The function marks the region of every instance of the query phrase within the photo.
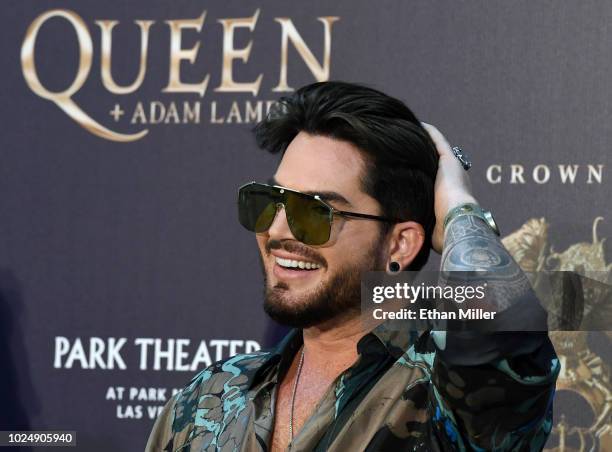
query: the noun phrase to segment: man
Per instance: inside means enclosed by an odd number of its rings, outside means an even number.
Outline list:
[[[489,270],[497,275],[488,287],[499,294],[499,309],[534,313],[525,318],[541,323],[540,311],[528,281],[501,244],[494,222],[478,205],[471,192],[465,168],[470,167],[465,156],[452,150],[437,128],[420,123],[404,104],[374,89],[342,82],[325,82],[306,86],[281,102],[255,129],[259,147],[283,154],[278,169],[268,184],[248,183],[239,192],[240,222],[256,234],[265,276],[265,311],[276,321],[294,327],[277,348],[226,359],[202,371],[166,405],[151,433],[146,450],[343,451],[541,450],[550,431],[554,386],[559,367],[547,333],[466,333],[393,331],[382,324],[367,332],[360,320],[360,275],[371,270],[418,270],[427,262],[430,246],[442,254],[441,270]]]

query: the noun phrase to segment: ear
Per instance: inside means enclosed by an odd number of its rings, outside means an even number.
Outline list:
[[[394,261],[399,263],[401,270],[406,269],[413,261],[421,249],[425,241],[425,232],[422,225],[413,221],[407,221],[395,225],[389,233],[388,246],[389,263]]]

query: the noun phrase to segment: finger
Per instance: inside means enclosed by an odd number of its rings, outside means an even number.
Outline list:
[[[422,122],[422,126],[426,129],[435,145],[437,150],[440,157],[447,156],[455,158],[450,145],[444,136],[435,126]]]

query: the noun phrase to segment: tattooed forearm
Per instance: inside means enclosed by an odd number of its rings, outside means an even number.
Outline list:
[[[477,277],[470,277],[470,283],[486,282],[487,286],[488,300],[496,305],[497,310],[502,311],[527,294],[532,290],[527,278],[518,265],[502,244],[499,238],[483,220],[478,217],[470,215],[456,217],[447,227],[441,265],[441,272],[461,272],[482,271],[486,272]],[[446,274],[449,284],[453,274]]]

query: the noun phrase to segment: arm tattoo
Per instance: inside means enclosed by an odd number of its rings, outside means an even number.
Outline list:
[[[498,311],[504,310],[532,291],[529,281],[518,265],[502,244],[500,239],[481,218],[471,215],[463,215],[454,219],[447,227],[441,263],[441,272],[456,271],[462,272],[481,271],[487,272],[473,279],[469,278],[471,283],[478,282],[487,284],[488,301],[494,303]]]

